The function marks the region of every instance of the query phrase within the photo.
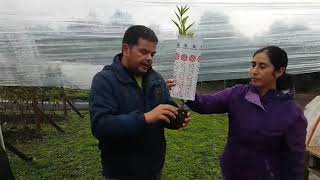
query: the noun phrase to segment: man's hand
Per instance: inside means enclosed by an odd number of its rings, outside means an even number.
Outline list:
[[[174,79],[167,79],[166,82],[167,87],[170,91],[176,84],[176,83]],[[187,127],[190,121],[191,121],[190,112],[188,112],[186,119],[185,117],[183,124],[182,122],[182,127]]]
[[[184,119],[184,123],[182,125],[183,128],[187,127],[188,125],[191,120],[190,112],[188,112],[187,116],[188,117]]]
[[[174,87],[176,84],[174,79],[168,79],[167,81],[166,79],[166,84],[168,89],[171,90],[173,86]]]
[[[170,123],[170,119],[175,119],[177,114],[178,114],[177,109],[176,107],[171,105],[165,104],[160,104],[162,105],[158,105],[157,107],[150,111],[144,114],[146,122],[149,124],[158,122],[159,121],[165,121],[168,123]]]

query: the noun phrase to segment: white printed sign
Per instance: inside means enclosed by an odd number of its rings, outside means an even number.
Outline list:
[[[202,39],[192,38],[193,37],[180,36],[177,41],[177,46],[173,78],[176,82],[176,86],[174,86],[170,92],[171,96],[177,98],[187,100],[194,100],[195,96],[196,88],[198,77],[199,68],[201,57]]]

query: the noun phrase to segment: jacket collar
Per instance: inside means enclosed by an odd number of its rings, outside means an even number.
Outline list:
[[[249,87],[249,89],[245,96],[245,99],[250,102],[258,106],[264,110],[265,111],[266,111],[260,99],[260,97],[258,91],[254,86],[250,84]]]
[[[251,84],[249,85],[249,89],[245,96],[245,99],[250,102],[260,107],[265,111],[266,111],[265,107],[264,107],[262,102],[260,101],[263,99],[269,99],[276,100],[274,99],[283,100],[288,100],[293,99],[292,95],[291,95],[287,93],[283,93],[282,91],[274,90],[270,90],[262,97],[260,97],[259,93],[257,88]]]
[[[111,65],[112,70],[113,69],[116,76],[118,80],[125,84],[132,83],[136,83],[133,75],[128,71],[126,67],[124,67],[121,63],[122,53],[118,54],[114,57],[113,62]],[[151,68],[143,77],[144,82],[151,82],[149,81],[159,80],[159,74],[157,73]]]

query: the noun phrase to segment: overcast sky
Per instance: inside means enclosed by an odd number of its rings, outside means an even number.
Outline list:
[[[175,1],[169,0],[165,1],[159,0],[82,0],[0,0],[0,19],[8,19],[12,18],[39,21],[60,21],[80,19],[86,18],[90,12],[96,13],[98,19],[106,23],[114,12],[119,9],[132,15],[135,23],[149,25],[154,24],[159,25],[161,29],[168,30],[175,28],[169,19],[174,18],[174,13],[175,5],[188,3],[190,7],[190,12],[191,20],[198,22],[203,12],[207,11],[221,13],[228,16],[231,24],[241,33],[248,36],[252,36],[269,30],[272,24],[276,21],[281,21],[293,24],[302,24],[314,30],[320,30],[320,2],[317,0],[310,0],[302,2],[299,0],[212,0],[185,0]]]

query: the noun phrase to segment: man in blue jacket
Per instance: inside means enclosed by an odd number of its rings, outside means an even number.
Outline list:
[[[170,123],[170,119],[175,119],[177,114],[176,104],[170,97],[166,84],[161,75],[152,69],[153,58],[156,52],[156,47],[158,40],[154,32],[145,26],[138,25],[129,27],[125,32],[122,43],[122,53],[115,56],[112,64],[104,67],[102,71],[98,72],[93,79],[91,89],[90,102],[90,110],[92,133],[99,141],[99,147],[101,154],[103,173],[106,179],[146,179],[150,180],[157,179],[161,179],[161,172],[165,159],[166,143],[164,133],[164,128],[166,124]],[[188,116],[185,120],[184,127],[188,124],[190,117]]]

